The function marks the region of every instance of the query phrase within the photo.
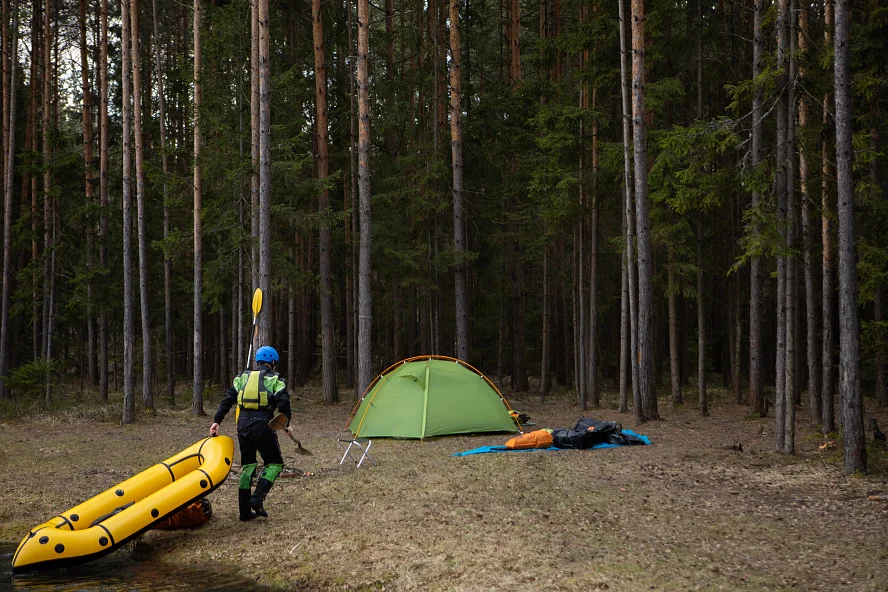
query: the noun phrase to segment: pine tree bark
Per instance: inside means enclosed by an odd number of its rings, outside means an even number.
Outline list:
[[[803,260],[804,264],[806,323],[806,350],[808,377],[809,421],[812,426],[821,425],[822,419],[821,376],[821,349],[820,336],[821,326],[815,267],[815,238],[811,220],[809,203],[812,199],[810,188],[811,175],[807,152],[803,147],[799,152],[799,169],[801,200],[801,219],[803,234]],[[802,9],[799,14],[799,25],[798,42],[800,63],[804,65],[808,47],[808,9]],[[809,125],[809,101],[803,93],[799,100],[798,122],[803,134]],[[800,67],[800,75],[804,80],[805,74],[804,69]]]
[[[586,261],[586,240],[585,215],[575,217],[574,226],[573,283],[574,357],[575,380],[578,405],[581,412],[587,411],[589,381],[588,383],[587,326],[586,321],[587,309],[585,285]],[[578,193],[578,212],[586,212],[588,205],[586,170],[586,131],[584,118],[579,118],[578,171],[577,175]],[[588,109],[588,82],[582,81],[579,87],[579,108],[582,113]],[[587,5],[581,4],[579,8],[579,18],[580,26],[585,26],[587,15]],[[589,52],[585,48],[579,57],[581,71],[585,69],[589,59]]]
[[[645,49],[644,0],[632,0],[633,96],[633,134],[638,256],[638,343],[635,355],[638,359],[638,378],[641,407],[640,418],[637,410],[636,415],[640,422],[659,419],[653,361],[655,335],[653,319],[654,309],[648,188],[645,92],[645,67],[644,63]]]
[[[0,71],[2,75],[0,95],[0,103],[2,103],[2,114],[0,114],[0,128],[2,128],[2,148],[0,148],[0,171],[3,171],[5,189],[5,177],[7,152],[6,147],[8,143],[10,121],[9,116],[10,99],[13,95],[10,90],[10,52],[12,48],[9,42],[9,33],[8,29],[9,19],[9,0],[1,0],[0,5],[0,49]]]
[[[876,401],[880,407],[888,406],[888,358],[885,351],[886,345],[886,332],[883,328],[880,333],[881,338],[879,342],[876,358]],[[885,307],[884,286],[878,284],[875,289],[874,300],[874,320],[878,323],[883,323],[885,320]]]
[[[698,389],[699,411],[702,418],[709,415],[707,398],[706,365],[706,323],[704,289],[704,239],[703,212],[698,215],[696,235],[697,277],[697,321],[698,343]],[[703,121],[703,25],[702,10],[703,0],[696,0],[696,66],[697,98],[696,117],[698,121]]]
[[[101,51],[99,63],[100,91],[100,109],[99,114],[100,136],[99,194],[100,204],[99,239],[99,264],[102,269],[106,269],[108,262],[108,219],[106,213],[108,209],[108,167],[109,123],[108,104],[109,100],[108,79],[108,55],[109,51],[108,30],[108,0],[101,0],[101,43]],[[99,304],[99,374],[100,394],[103,401],[108,401],[109,383],[108,335],[108,315],[104,303]]]
[[[763,389],[761,338],[762,274],[762,261],[758,256],[751,260],[750,268],[749,343],[749,405],[754,415],[763,412],[765,408]],[[762,91],[757,88],[753,96],[752,111],[751,146],[751,165],[753,169],[759,167],[762,160]],[[753,22],[753,79],[759,78],[763,68],[763,19],[767,4],[765,0],[755,0]],[[761,194],[758,189],[753,189],[751,196],[751,209],[756,210],[760,205]],[[757,223],[753,228],[753,233],[761,232]]]
[[[709,416],[707,397],[706,368],[706,324],[703,274],[704,258],[703,250],[704,240],[704,234],[703,217],[701,213],[697,222],[696,235],[697,279],[697,313],[698,335],[698,386],[699,412],[702,417]]]
[[[840,397],[844,436],[844,467],[847,474],[867,471],[863,417],[863,397],[859,367],[859,315],[858,311],[857,258],[855,243],[852,128],[852,105],[850,59],[850,26],[851,0],[837,0],[835,7],[834,61],[835,85],[836,155],[838,201],[838,226],[840,354]]]
[[[260,223],[260,201],[259,197],[260,175],[260,127],[259,36],[259,0],[251,0],[251,150],[251,278],[252,288],[251,293],[260,288],[260,255],[259,251]],[[252,333],[250,337],[253,342],[253,351],[257,351],[259,344],[256,339],[256,334]],[[253,363],[250,359],[249,364],[252,369]]]
[[[153,27],[155,43],[155,71],[157,78],[158,108],[161,161],[163,174],[162,193],[164,217],[163,226],[163,235],[165,243],[169,240],[171,227],[171,210],[169,202],[167,178],[169,173],[169,168],[166,139],[167,135],[166,124],[166,101],[164,87],[164,75],[161,58],[161,44],[159,30],[157,0],[152,0]],[[175,406],[175,372],[173,346],[175,337],[172,316],[172,258],[165,253],[164,258],[164,298],[166,349],[166,392],[171,406]],[[234,305],[235,311],[238,305]],[[241,271],[242,265],[238,266]]]
[[[27,120],[27,125],[30,132],[30,142],[25,145],[31,150],[31,155],[26,158],[26,162],[32,171],[28,177],[30,188],[31,206],[30,210],[31,220],[31,255],[33,261],[37,261],[39,256],[38,209],[39,192],[37,175],[33,165],[38,161],[36,157],[38,150],[37,109],[37,99],[39,86],[40,57],[39,50],[41,46],[40,32],[41,16],[40,2],[33,4],[31,19],[31,55],[29,101]],[[42,323],[40,316],[40,305],[38,289],[38,275],[35,270],[31,275],[32,295],[31,311],[32,317],[32,356],[35,361],[41,357],[40,345],[40,331]]]
[[[514,85],[520,82],[521,78],[520,39],[520,5],[519,0],[511,0],[511,25],[509,31],[511,57],[510,64],[510,82]]]
[[[51,153],[52,97],[52,54],[51,5],[50,0],[44,0],[43,49],[43,67],[42,80],[43,84],[42,107],[42,150],[43,178],[43,222],[44,238],[42,318],[42,332],[41,357],[45,360],[49,361],[48,348],[51,337],[49,333],[50,317],[49,307],[50,302],[52,233],[52,197],[51,193],[52,185]]]
[[[142,125],[141,75],[139,41],[139,0],[131,0],[130,13],[131,54],[133,91],[134,135],[135,150],[137,225],[139,260],[139,278],[143,357],[142,364],[143,368],[142,403],[151,410],[154,406],[152,387],[152,362],[150,324],[150,311],[148,301],[148,267],[147,262],[148,240],[146,228],[144,155]]]
[[[679,340],[678,327],[677,287],[675,267],[676,263],[672,243],[668,247],[667,279],[669,338],[670,360],[670,382],[673,406],[679,406],[683,404],[680,380]]]
[[[598,292],[599,270],[598,258],[599,246],[599,214],[597,181],[599,172],[599,124],[597,116],[592,122],[591,154],[592,178],[590,201],[590,239],[591,247],[589,268],[590,280],[589,303],[588,367],[587,372],[588,392],[593,409],[600,407],[600,400],[598,346],[599,338],[598,305]],[[597,112],[597,87],[593,86],[591,98],[592,111]]]
[[[134,372],[134,350],[135,344],[133,310],[132,265],[132,234],[131,139],[132,130],[131,75],[131,47],[127,40],[130,38],[130,2],[123,0],[121,4],[121,48],[122,62],[121,66],[122,88],[122,126],[123,130],[122,147],[123,152],[122,165],[123,263],[124,297],[123,354],[123,387],[124,403],[121,424],[128,424],[135,421]]]
[[[624,206],[624,214],[626,221],[626,237],[625,260],[627,266],[629,350],[630,377],[636,423],[642,423],[644,418],[640,395],[638,373],[637,339],[638,331],[638,306],[637,277],[635,251],[635,210],[634,203],[631,148],[632,144],[632,111],[630,106],[629,57],[630,47],[627,35],[625,0],[618,0],[620,27],[621,65],[621,89],[623,132],[624,189],[625,193]],[[626,412],[626,406],[621,402],[621,411]]]
[[[344,208],[353,210],[351,214],[345,221],[346,265],[345,309],[346,323],[346,385],[353,389],[353,397],[357,400],[362,393],[358,390],[359,384],[356,375],[356,355],[357,341],[355,333],[358,323],[356,318],[357,284],[355,280],[356,256],[353,241],[357,218],[356,212],[358,184],[357,162],[356,155],[358,142],[357,137],[357,120],[355,116],[355,100],[356,94],[355,81],[356,75],[354,53],[356,49],[354,35],[352,0],[345,0],[347,16],[348,67],[349,93],[349,148],[348,152],[349,164],[348,190],[344,198]]]
[[[826,139],[822,142],[821,153],[822,165],[821,172],[821,225],[822,247],[822,369],[823,375],[821,383],[822,399],[822,430],[825,435],[836,430],[833,392],[835,384],[833,357],[833,329],[835,318],[833,302],[835,285],[834,271],[835,248],[833,242],[832,220],[834,216],[829,180],[832,176],[829,143]],[[834,18],[833,0],[824,0],[824,28],[825,46],[832,46]],[[823,98],[823,127],[829,129],[829,111],[831,100],[828,91]]]
[[[263,293],[263,302],[273,303],[273,297],[271,290],[271,65],[269,17],[268,0],[258,0],[259,34],[259,285]],[[257,350],[259,346],[271,344],[271,306],[263,306],[257,321],[258,330],[256,347],[253,351]]]
[[[8,98],[9,106],[9,117],[4,138],[6,144],[4,148],[7,156],[5,160],[4,204],[2,290],[2,310],[0,324],[0,400],[7,398],[8,394],[5,381],[8,367],[10,336],[9,316],[10,296],[12,235],[12,207],[15,154],[16,103],[14,93]],[[18,16],[19,11],[18,0],[14,0],[13,5],[12,30],[10,43],[11,47],[11,62],[9,70],[9,90],[15,89],[16,81],[16,70],[18,58]],[[7,42],[4,36],[3,43]]]
[[[460,63],[461,51],[459,21],[459,0],[450,0],[450,100],[451,110],[450,114],[453,191],[453,232],[455,265],[454,266],[454,293],[456,313],[456,357],[461,360],[468,360],[469,353],[468,316],[465,270],[465,213],[463,203],[463,155],[460,98],[461,94],[461,76]]]
[[[541,308],[542,316],[541,349],[540,388],[539,394],[541,403],[545,400],[545,396],[549,391],[551,387],[550,350],[551,350],[550,339],[550,329],[551,319],[550,310],[549,261],[549,245],[544,245],[543,251],[542,303]]]
[[[86,203],[91,205],[94,199],[93,140],[93,134],[91,100],[90,71],[88,57],[89,50],[87,42],[87,21],[86,0],[79,0],[79,31],[81,67],[83,150],[85,178],[84,193]],[[88,359],[87,366],[88,384],[93,387],[96,383],[96,364],[94,322],[93,285],[91,278],[87,282],[87,295]],[[87,255],[88,269],[91,273],[93,257],[93,227],[91,223],[87,227]]]
[[[776,26],[777,48],[776,66],[779,97],[775,106],[776,130],[776,162],[775,189],[777,204],[777,221],[782,248],[786,246],[787,198],[787,121],[788,111],[786,97],[788,78],[787,72],[788,52],[789,54],[787,27],[789,8],[789,0],[778,0]],[[777,258],[777,326],[775,372],[775,447],[778,452],[784,452],[787,391],[786,387],[787,337],[787,256],[781,253]]]
[[[526,363],[526,342],[524,304],[524,281],[523,256],[520,246],[517,242],[513,242],[513,260],[510,266],[511,298],[511,310],[512,360],[511,383],[512,390],[518,392],[526,392],[529,388],[529,382]]]
[[[796,76],[795,23],[795,0],[790,0],[787,15],[786,33],[788,78],[787,83],[786,120],[787,132],[785,154],[786,210],[787,214],[786,243],[788,252],[792,253],[796,248],[796,221],[798,214],[795,198],[795,80]],[[785,410],[783,453],[795,454],[795,395],[799,377],[796,369],[797,353],[797,317],[796,312],[798,276],[796,275],[797,263],[794,255],[787,255],[785,264],[786,298]]]
[[[264,295],[269,303],[273,302],[271,279],[271,198],[271,101],[269,0],[258,0],[259,36],[259,251],[259,283]],[[261,345],[271,344],[271,332],[270,313],[271,307],[267,308],[263,306],[258,318],[258,340]]]
[[[288,322],[287,326],[288,350],[286,371],[288,376],[291,380],[290,385],[295,384],[298,380],[299,373],[297,369],[297,351],[296,314],[296,291],[292,286],[288,288]],[[291,249],[291,256],[294,254]]]
[[[357,0],[358,14],[358,41],[357,64],[358,102],[358,178],[359,200],[359,232],[358,323],[358,392],[363,393],[370,383],[371,365],[371,323],[372,317],[370,284],[371,276],[371,208],[370,181],[370,115],[369,92],[369,0]]]
[[[318,208],[321,218],[319,235],[320,295],[321,309],[322,357],[322,398],[325,402],[332,403],[338,401],[338,392],[336,380],[336,354],[334,342],[334,324],[332,298],[331,256],[332,244],[330,228],[327,219],[327,211],[329,207],[329,191],[325,186],[319,197]],[[315,81],[316,97],[318,162],[317,177],[322,182],[327,182],[329,162],[326,65],[324,50],[320,0],[312,0]]]
[[[202,127],[201,122],[202,89],[201,0],[193,0],[193,46],[194,50],[193,67],[194,89],[193,156],[193,324],[192,354],[193,358],[192,415],[201,416],[205,414],[203,407],[203,340],[202,317],[202,288],[203,284],[202,267],[203,246],[202,235],[202,191],[201,158]]]

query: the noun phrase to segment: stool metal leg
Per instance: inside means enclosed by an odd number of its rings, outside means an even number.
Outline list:
[[[363,452],[362,456],[360,460],[357,464],[357,468],[359,468],[366,458],[370,458],[371,462],[375,465],[377,464],[375,460],[369,455],[369,450],[372,444],[372,440],[368,440],[366,448],[364,448],[359,445],[358,446]]]
[[[359,442],[358,439],[346,440],[339,439],[340,445],[344,447],[345,451],[339,463],[341,467],[346,458],[349,458],[356,463],[356,468],[359,468],[367,458],[375,465],[379,465],[369,453],[369,450],[372,445],[372,440],[363,440]],[[360,458],[356,458],[356,455],[352,455],[351,450],[353,446],[359,449],[362,453]],[[362,442],[366,442],[366,447],[362,446]]]

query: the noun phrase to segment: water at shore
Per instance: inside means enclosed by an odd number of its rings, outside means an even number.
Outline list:
[[[13,577],[11,569],[12,556],[16,548],[16,544],[0,542],[0,591],[15,590],[33,590],[67,592],[81,591],[122,592],[160,592],[169,591],[210,592],[270,592],[275,589],[262,586],[237,574],[234,570],[223,566],[209,565],[174,565],[148,560],[142,561],[134,559],[122,550],[77,567],[21,574]]]

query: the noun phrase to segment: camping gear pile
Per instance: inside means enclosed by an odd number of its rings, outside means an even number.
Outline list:
[[[513,438],[506,442],[505,448],[513,450],[537,448],[578,449],[583,450],[592,448],[601,444],[609,444],[614,446],[635,445],[644,445],[648,443],[641,437],[631,432],[624,431],[620,423],[584,417],[575,424],[574,429],[541,429]]]

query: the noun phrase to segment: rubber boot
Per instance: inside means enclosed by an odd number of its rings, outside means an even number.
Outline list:
[[[251,508],[251,493],[249,489],[238,489],[239,500],[238,498],[239,505],[240,521],[248,521],[257,517],[257,513]]]
[[[271,488],[273,483],[267,479],[263,478],[260,478],[252,495],[249,500],[249,504],[250,506],[257,516],[268,517],[268,514],[264,507],[264,500]]]

